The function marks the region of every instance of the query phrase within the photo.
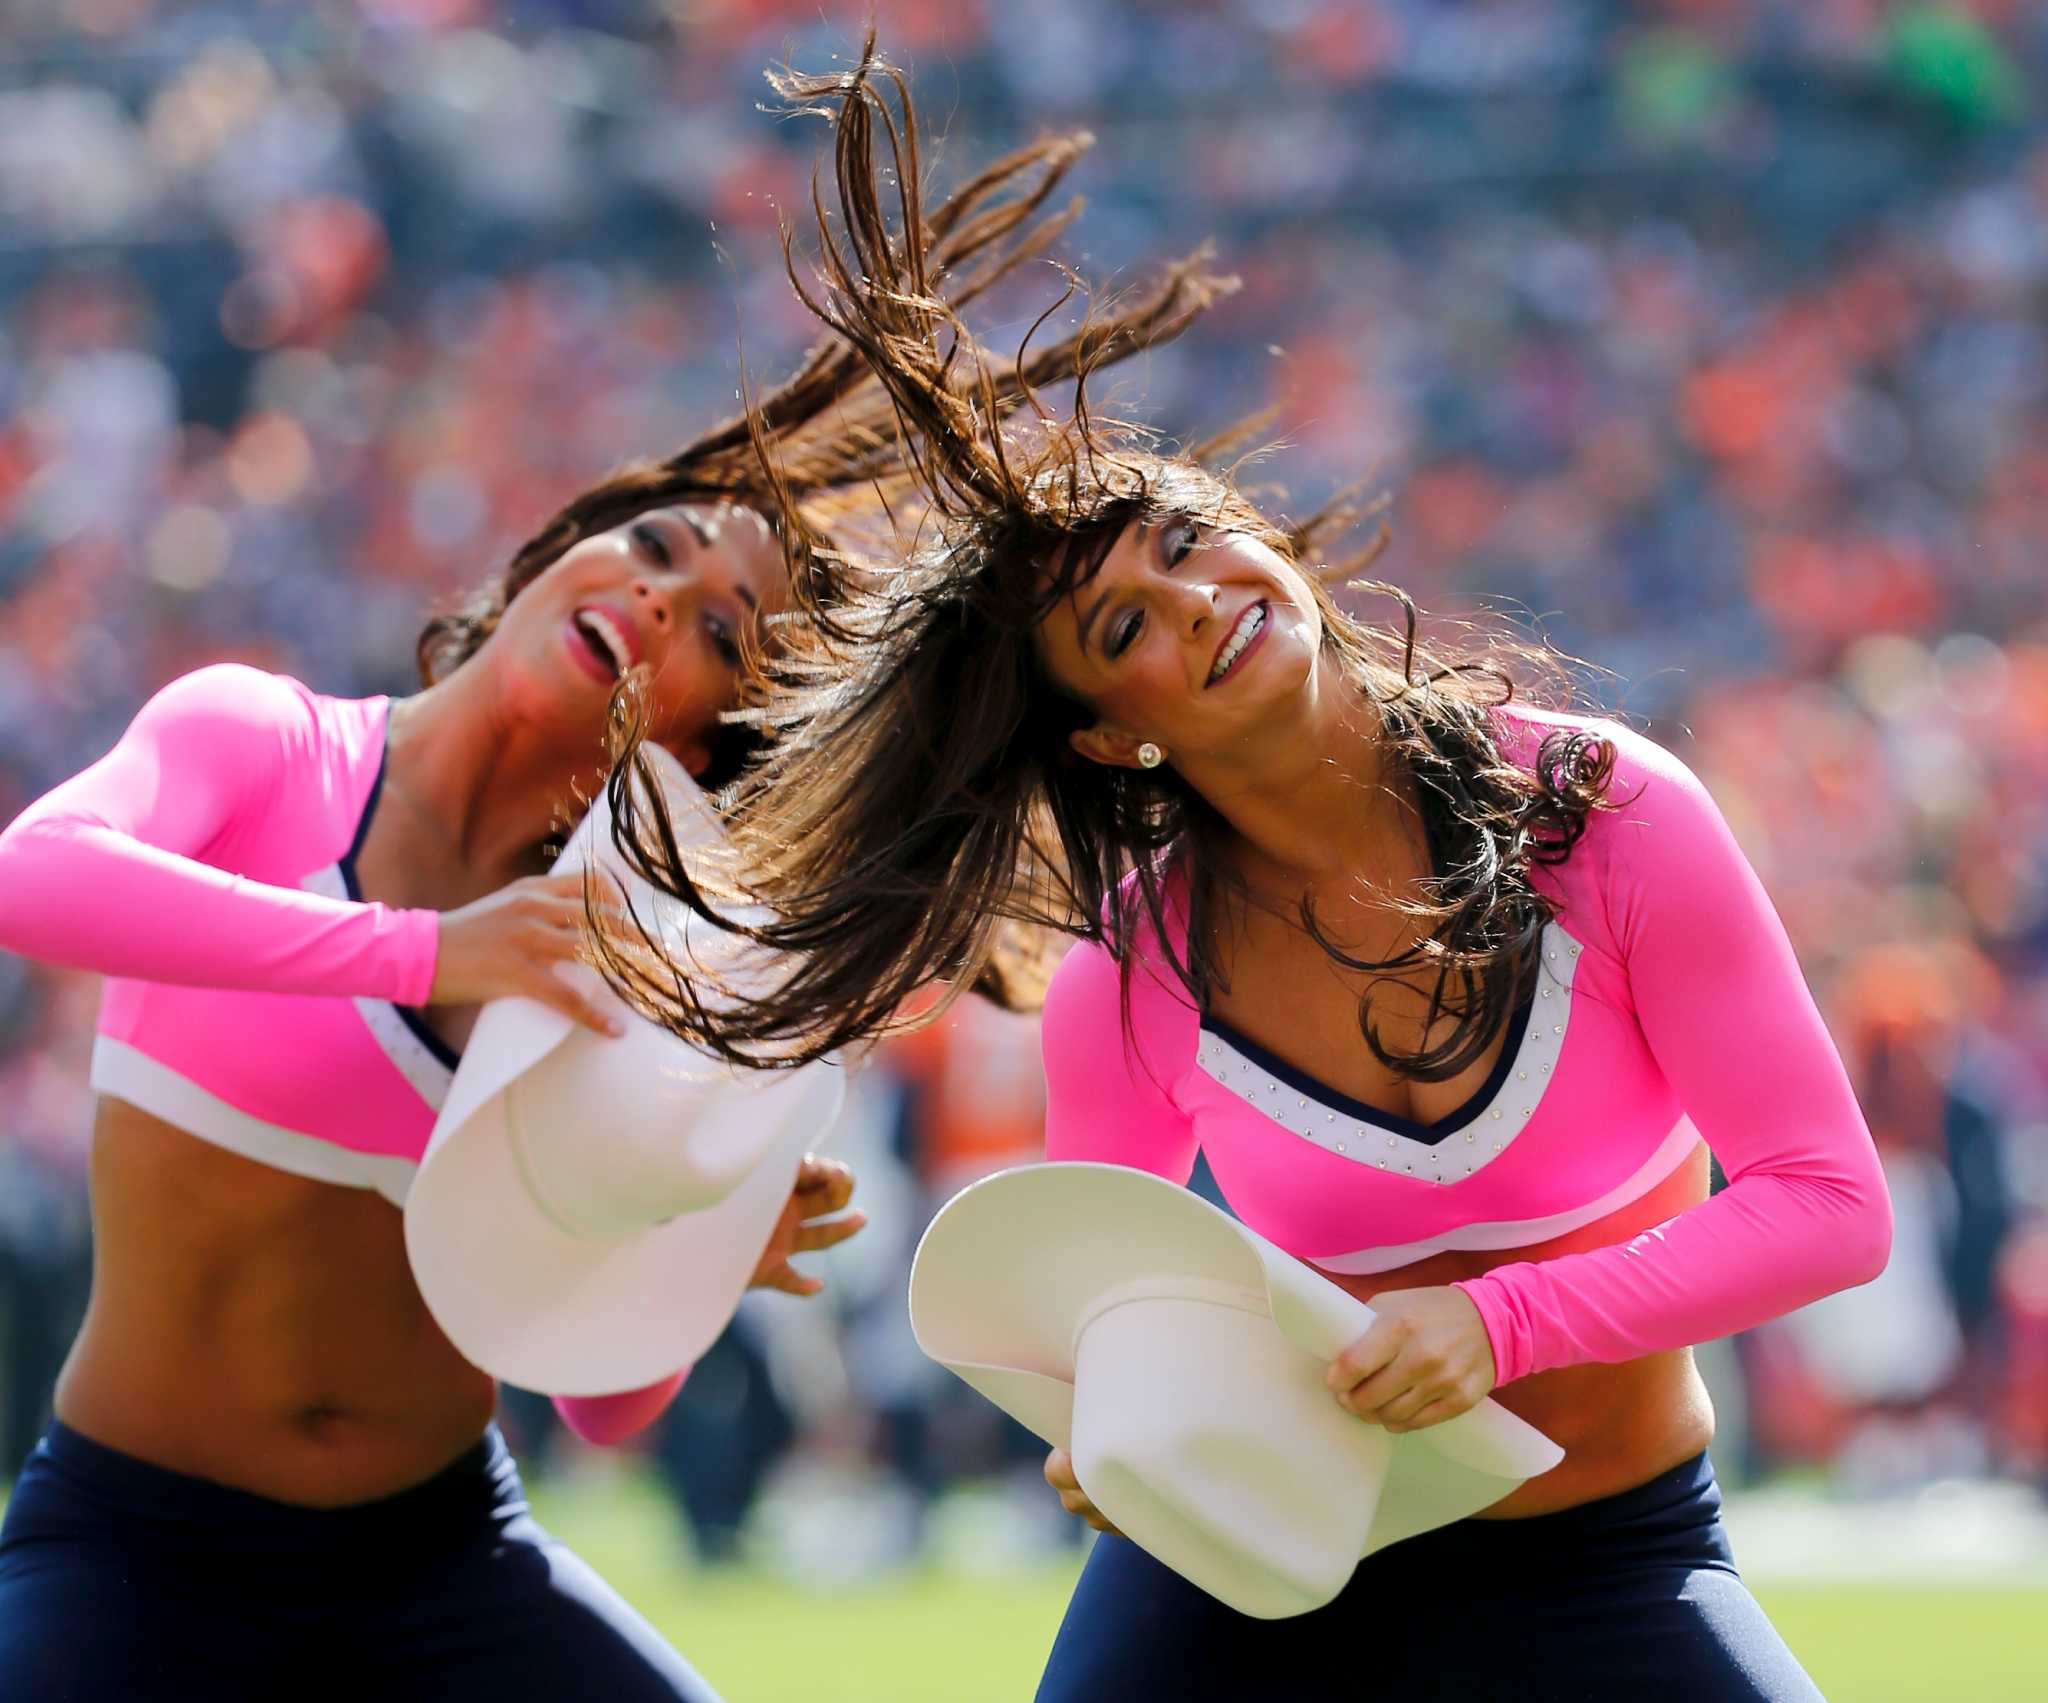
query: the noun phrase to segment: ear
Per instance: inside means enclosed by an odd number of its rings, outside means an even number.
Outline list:
[[[1068,738],[1072,749],[1083,758],[1102,765],[1132,768],[1141,767],[1137,753],[1143,740],[1108,724],[1098,723],[1089,727],[1073,731]]]

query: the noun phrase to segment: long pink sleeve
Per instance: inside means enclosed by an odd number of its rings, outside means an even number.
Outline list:
[[[1185,1184],[1191,1176],[1199,1140],[1192,1122],[1174,1103],[1167,1090],[1175,1070],[1152,1040],[1154,1026],[1138,1021],[1133,1037],[1125,1038],[1118,965],[1105,948],[1084,941],[1068,951],[1048,987],[1042,1022],[1042,1050],[1047,1081],[1046,1154],[1047,1159],[1120,1163]],[[1161,986],[1140,984],[1133,996],[1149,1004],[1175,998]]]
[[[555,1409],[566,1426],[582,1440],[605,1447],[621,1443],[647,1427],[669,1406],[685,1381],[691,1368],[686,1368],[642,1389],[595,1397],[558,1396],[552,1399]]]
[[[290,994],[364,996],[420,1006],[432,987],[438,938],[436,913],[332,898],[227,872],[208,857],[274,806],[288,751],[309,722],[308,703],[289,681],[248,667],[220,664],[177,679],[149,700],[110,754],[34,803],[0,834],[0,947],[62,966],[157,982]]]
[[[1482,1313],[1503,1383],[1549,1368],[1588,1361],[1617,1362],[1726,1335],[1878,1275],[1888,1258],[1892,1222],[1888,1195],[1867,1126],[1776,912],[1706,789],[1679,760],[1641,736],[1626,735],[1622,749],[1641,782],[1616,789],[1625,801],[1603,834],[1607,925],[1626,965],[1638,1023],[1659,1068],[1729,1177],[1725,1191],[1619,1246],[1498,1268],[1459,1285]]]

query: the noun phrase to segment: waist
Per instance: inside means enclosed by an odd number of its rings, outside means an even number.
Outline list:
[[[401,1214],[375,1192],[305,1180],[224,1152],[121,1102],[107,1100],[96,1119],[91,1168],[96,1238],[93,1289],[83,1327],[57,1388],[57,1412],[77,1430],[163,1466],[289,1501],[326,1505],[374,1497],[419,1481],[478,1436],[492,1411],[494,1384],[454,1350],[425,1307],[405,1256]]]
[[[390,1495],[326,1508],[289,1502],[177,1470],[110,1446],[60,1421],[53,1423],[23,1466],[6,1512],[7,1541],[52,1537],[90,1538],[103,1529],[116,1541],[260,1558],[314,1554],[341,1557],[369,1550],[402,1555],[526,1514],[526,1503],[515,1463],[494,1425],[423,1479]]]
[[[1418,1564],[1456,1569],[1526,1565],[1556,1576],[1574,1555],[1598,1552],[1611,1556],[1618,1546],[1639,1546],[1645,1558],[1666,1542],[1691,1549],[1703,1540],[1726,1552],[1719,1524],[1722,1499],[1709,1457],[1703,1449],[1623,1489],[1567,1507],[1513,1519],[1477,1518],[1458,1521],[1395,1544],[1361,1564],[1361,1576],[1382,1563],[1410,1571]]]
[[[1585,1505],[1638,1485],[1702,1451],[1715,1434],[1712,1403],[1688,1350],[1676,1350],[1622,1364],[1567,1367],[1496,1389],[1491,1398],[1547,1435],[1564,1450],[1564,1459],[1553,1470],[1525,1483],[1478,1517],[1484,1520],[1519,1520]]]
[[[1564,1367],[1497,1387],[1490,1396],[1559,1444],[1567,1452],[1560,1466],[1522,1486],[1481,1518],[1516,1519],[1582,1505],[1638,1484],[1701,1451],[1714,1435],[1713,1407],[1689,1351],[1680,1349],[1618,1364],[1596,1363]],[[1490,1251],[1447,1252],[1372,1275],[1324,1274],[1363,1301],[1387,1290],[1454,1284],[1503,1264],[1539,1261],[1621,1243],[1707,1198],[1710,1168],[1705,1145],[1696,1145],[1661,1183],[1614,1213],[1534,1246]]]

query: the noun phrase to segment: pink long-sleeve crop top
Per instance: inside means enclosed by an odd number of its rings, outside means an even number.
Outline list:
[[[434,982],[439,916],[361,899],[353,866],[381,786],[390,700],[329,698],[289,678],[238,665],[214,665],[171,681],[144,706],[110,753],[30,806],[0,834],[0,948],[106,976],[91,1069],[93,1087],[254,1161],[335,1185],[371,1188],[402,1204],[458,1060],[418,1014]],[[683,1380],[681,1373],[648,1390],[557,1402],[573,1429],[612,1442],[651,1420]]]
[[[360,899],[352,866],[381,781],[389,700],[328,698],[291,679],[239,665],[215,665],[173,680],[148,701],[109,754],[26,809],[0,836],[0,947],[106,976],[92,1063],[92,1085],[205,1139],[277,1168],[402,1199],[451,1077],[454,1057],[417,1015],[433,982],[439,918]]]
[[[1540,974],[1487,1081],[1456,1113],[1424,1126],[1352,1101],[1198,1011],[1153,946],[1133,968],[1127,1039],[1115,960],[1094,942],[1074,947],[1056,972],[1044,1013],[1048,1158],[1123,1162],[1185,1183],[1199,1148],[1234,1211],[1268,1239],[1334,1274],[1389,1272],[1443,1250],[1514,1250],[1567,1234],[1644,1197],[1705,1140],[1729,1178],[1725,1190],[1620,1245],[1501,1265],[1458,1285],[1480,1310],[1502,1383],[1564,1364],[1621,1360],[1717,1338],[1876,1275],[1890,1249],[1890,1204],[1868,1129],[1776,912],[1706,789],[1678,758],[1621,724],[1511,706],[1494,712],[1504,755],[1527,768],[1547,731],[1584,725],[1616,746],[1612,811],[1597,811],[1566,861],[1533,876],[1559,914],[1545,929]]]

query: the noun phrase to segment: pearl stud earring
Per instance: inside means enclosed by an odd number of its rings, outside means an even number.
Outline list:
[[[1156,744],[1148,741],[1140,745],[1137,754],[1138,762],[1145,768],[1150,769],[1158,767],[1164,761],[1164,751]]]

